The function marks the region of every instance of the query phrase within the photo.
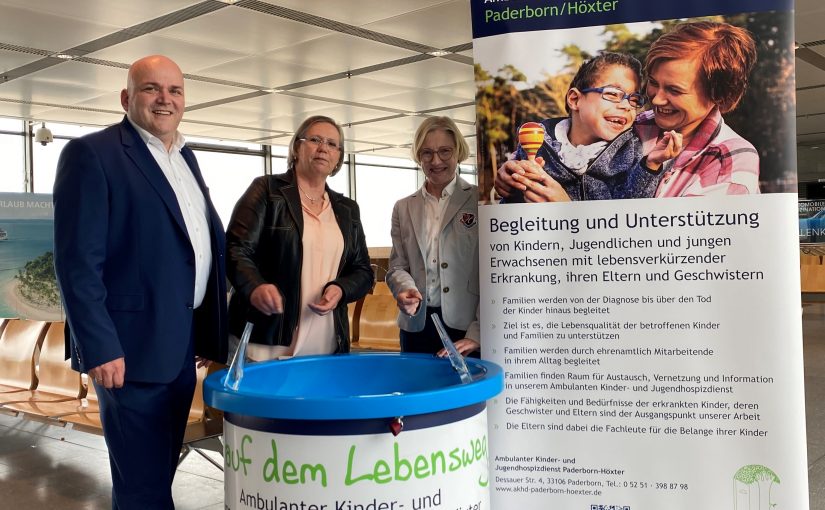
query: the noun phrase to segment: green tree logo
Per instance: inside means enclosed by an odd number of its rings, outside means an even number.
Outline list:
[[[770,510],[777,506],[771,499],[772,485],[781,483],[779,477],[770,469],[761,465],[752,464],[740,468],[733,477],[734,483],[734,510]]]

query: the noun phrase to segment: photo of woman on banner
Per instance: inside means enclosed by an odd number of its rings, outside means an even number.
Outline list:
[[[496,174],[495,187],[506,203],[645,198],[652,197],[660,180],[662,162],[674,157],[681,149],[681,135],[669,133],[656,142],[645,159],[641,141],[632,128],[638,110],[644,106],[646,99],[641,93],[641,65],[635,57],[619,53],[604,52],[582,64],[573,79],[565,97],[568,117],[541,120],[545,138],[532,161],[524,146],[519,145],[512,158],[501,165]]]
[[[726,23],[700,21],[680,24],[672,31],[661,36],[651,47],[645,59],[646,89],[652,108],[637,117],[635,129],[646,150],[652,150],[667,132],[676,131],[681,135],[684,149],[677,157],[665,163],[662,178],[654,196],[664,197],[753,194],[759,193],[759,155],[754,146],[726,125],[722,115],[735,109],[745,95],[749,75],[756,62],[756,44],[749,31]]]

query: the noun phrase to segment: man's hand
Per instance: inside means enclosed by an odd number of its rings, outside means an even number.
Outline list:
[[[419,291],[415,288],[411,288],[399,292],[396,298],[399,310],[409,316],[415,315],[423,298]]]
[[[88,371],[88,376],[97,384],[107,389],[116,388],[120,388],[124,385],[125,371],[125,359],[121,357],[103,364]]]
[[[283,298],[278,288],[273,284],[262,284],[254,289],[250,296],[250,303],[258,310],[265,315],[278,314],[283,313]]]
[[[335,309],[343,296],[343,290],[338,285],[332,284],[327,286],[323,294],[317,303],[309,303],[308,305],[311,310],[317,314],[322,316],[327,314],[334,309]]]

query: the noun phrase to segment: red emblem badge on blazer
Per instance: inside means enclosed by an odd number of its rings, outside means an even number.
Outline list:
[[[459,219],[460,223],[467,228],[470,228],[476,225],[477,219],[476,214],[467,212],[461,214]]]

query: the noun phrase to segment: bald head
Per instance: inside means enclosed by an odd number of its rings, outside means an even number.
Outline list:
[[[183,75],[176,63],[167,57],[160,55],[151,55],[143,58],[133,63],[129,69],[126,88],[121,93],[121,103],[130,120],[161,140],[168,150],[174,141],[181,121],[185,105]]]

